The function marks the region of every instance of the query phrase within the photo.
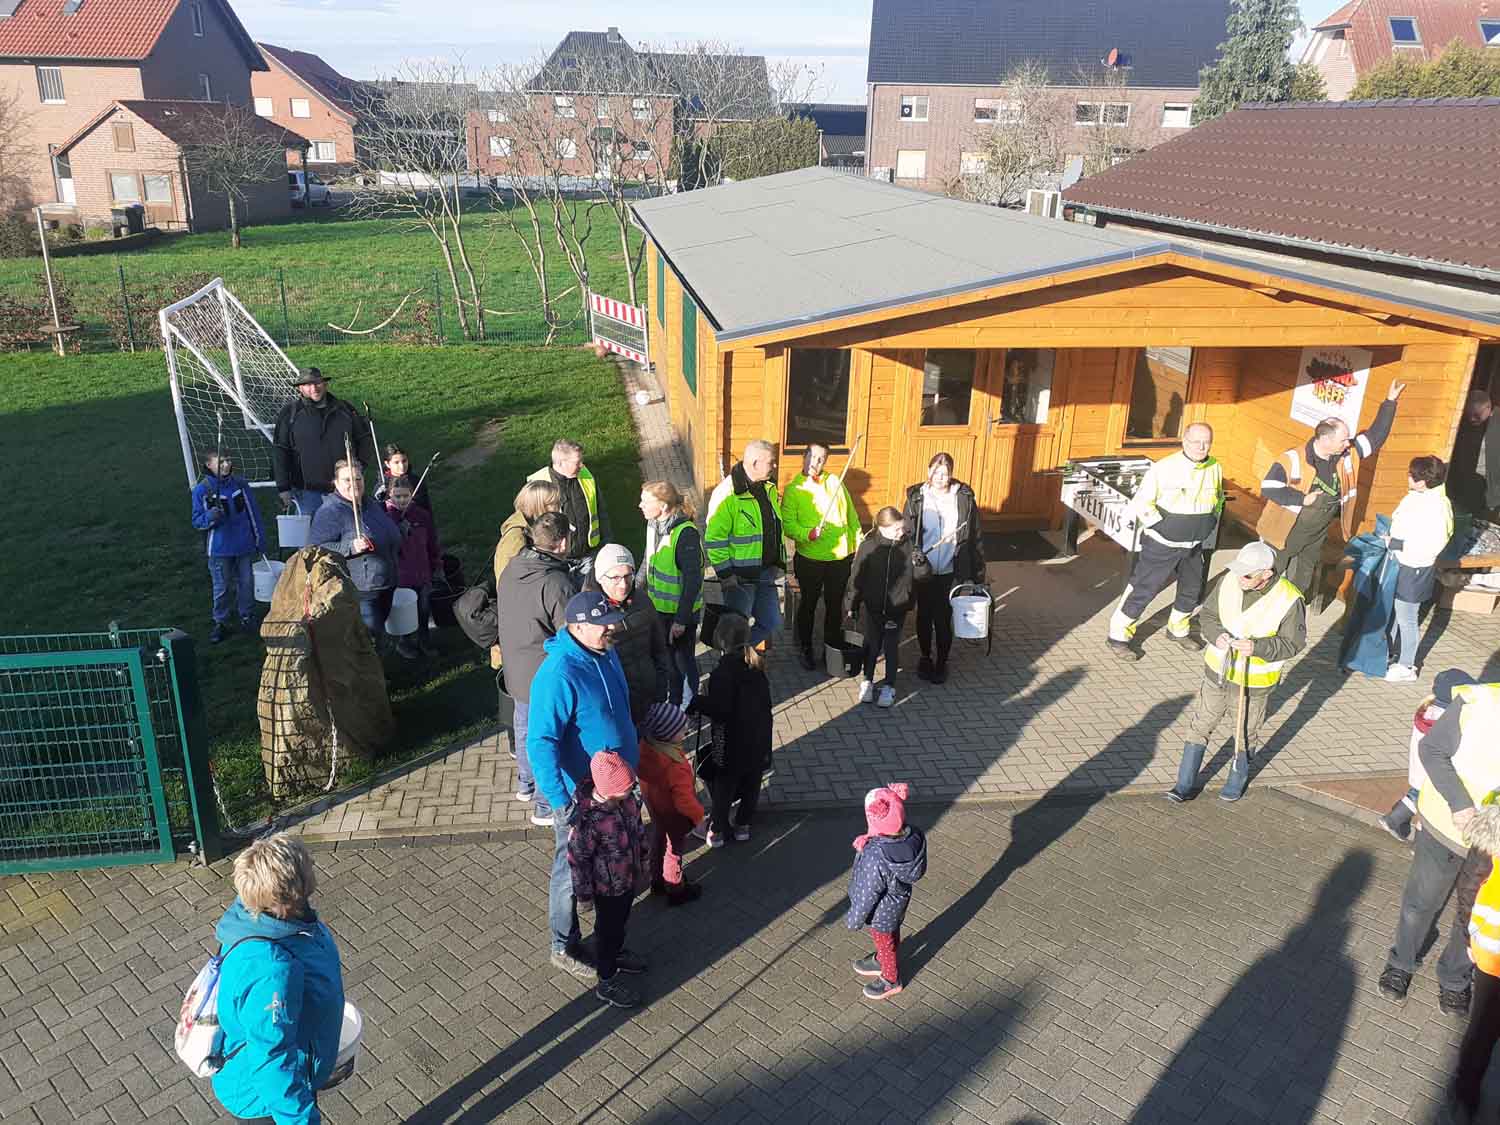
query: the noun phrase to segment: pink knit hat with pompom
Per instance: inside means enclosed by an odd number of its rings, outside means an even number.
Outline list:
[[[901,832],[905,824],[904,802],[910,791],[909,784],[899,782],[869,790],[865,797],[864,806],[869,833],[856,838],[854,843],[855,850],[861,850],[870,836],[879,835],[894,836]]]

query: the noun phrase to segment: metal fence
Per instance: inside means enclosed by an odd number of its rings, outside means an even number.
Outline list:
[[[219,827],[207,757],[206,734],[194,671],[192,641],[186,634],[169,629],[111,630],[101,633],[0,636],[0,873],[166,861],[187,850],[211,862],[220,855]]]

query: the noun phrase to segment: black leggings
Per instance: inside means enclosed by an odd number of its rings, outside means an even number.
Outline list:
[[[1500,979],[1476,968],[1473,974],[1471,1005],[1468,1026],[1460,1047],[1454,1082],[1454,1098],[1473,1115],[1478,1111],[1481,1088],[1494,1048],[1500,1040]]]
[[[915,583],[917,638],[922,657],[931,659],[935,654],[937,664],[946,663],[953,640],[952,611],[949,602],[949,595],[953,587],[955,576],[950,573],[932,577]],[[934,635],[936,640],[936,651],[932,650]]]

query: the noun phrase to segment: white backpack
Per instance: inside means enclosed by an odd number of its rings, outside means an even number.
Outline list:
[[[273,938],[250,935],[236,941],[220,953],[210,957],[196,975],[183,1000],[174,1034],[175,1052],[196,1078],[208,1078],[217,1073],[240,1048],[226,1055],[222,1054],[222,1033],[217,1014],[217,995],[222,964],[229,954],[243,942],[255,940],[276,942]]]

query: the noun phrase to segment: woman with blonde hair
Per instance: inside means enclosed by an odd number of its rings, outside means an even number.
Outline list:
[[[318,886],[311,855],[300,839],[283,832],[256,840],[236,857],[232,875],[237,896],[216,927],[224,958],[218,988],[217,1010],[222,1032],[224,1065],[211,1079],[216,1098],[231,1114],[240,1119],[269,1118],[279,1124],[318,1125],[321,1121],[315,1092],[328,1081],[336,1063],[344,1006],[344,993],[338,954],[332,935],[308,902]]]
[[[493,570],[497,588],[503,571],[509,563],[530,541],[530,530],[538,517],[547,511],[561,511],[561,491],[552,481],[527,481],[514,499],[514,512],[501,524],[501,534],[494,553]]]
[[[673,672],[667,699],[678,707],[697,693],[701,675],[696,656],[697,633],[703,607],[702,582],[704,563],[701,534],[693,522],[693,504],[668,480],[652,480],[642,486],[639,508],[648,525],[645,562],[636,575],[667,627],[668,652]]]

